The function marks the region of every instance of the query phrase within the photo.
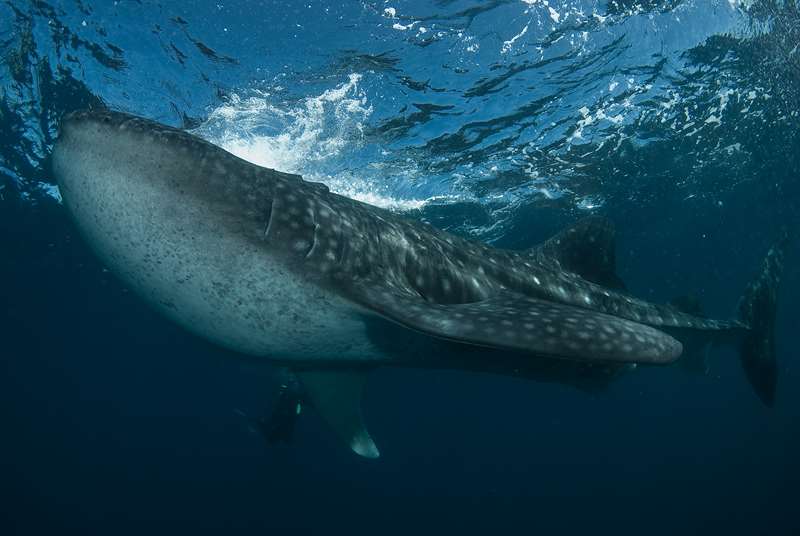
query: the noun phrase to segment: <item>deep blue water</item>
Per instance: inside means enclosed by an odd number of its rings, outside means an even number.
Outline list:
[[[304,416],[292,446],[268,447],[237,411],[256,416],[266,412],[276,397],[271,369],[199,341],[150,311],[93,258],[66,217],[46,162],[62,113],[103,104],[189,129],[253,161],[324,182],[336,191],[502,247],[528,248],[584,215],[603,214],[617,223],[619,273],[637,295],[657,301],[694,293],[711,315],[727,318],[781,228],[800,229],[800,5],[794,0],[520,0],[155,2],[146,0],[0,2],[0,443],[0,533],[6,534],[315,533],[429,533],[800,534],[797,510],[800,480],[800,369],[796,347],[800,257],[789,253],[778,311],[779,386],[776,408],[765,409],[748,387],[733,350],[717,349],[708,375],[689,374],[680,367],[637,370],[595,396],[563,386],[466,373],[384,369],[373,374],[365,395],[365,416],[383,454],[379,462],[359,459],[344,448],[314,414]]]

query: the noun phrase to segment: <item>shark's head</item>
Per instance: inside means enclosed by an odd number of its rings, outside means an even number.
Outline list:
[[[313,341],[323,340],[326,348],[340,348],[355,355],[352,333],[363,334],[363,324],[348,302],[313,283],[322,278],[322,269],[306,270],[305,266],[328,266],[342,248],[334,247],[333,207],[317,203],[326,191],[322,186],[306,183],[299,177],[252,165],[193,135],[118,111],[77,112],[64,118],[52,158],[54,175],[61,189],[64,204],[76,226],[103,264],[136,294],[187,329],[229,349],[251,356],[307,360],[320,358]]]
[[[254,166],[191,134],[142,118],[119,112],[103,110],[72,113],[64,117],[52,157],[52,170],[67,210],[81,232],[106,265],[133,279],[143,272],[142,266],[155,257],[151,249],[163,246],[168,257],[175,243],[199,243],[201,236],[231,244],[239,240],[253,241],[263,237],[275,180],[265,169]],[[220,251],[219,245],[206,245],[208,251]]]
[[[197,137],[180,130],[133,115],[109,110],[88,110],[70,113],[62,119],[60,133],[53,152],[53,172],[67,208],[79,222],[95,219],[102,213],[109,212],[136,220],[150,215],[165,218],[187,211],[203,211],[230,219],[259,219],[266,209],[262,205],[270,200],[272,182],[264,171]]]
[[[59,137],[54,149],[53,170],[65,200],[69,201],[76,191],[89,195],[96,189],[104,191],[110,186],[126,191],[128,195],[135,195],[139,188],[196,189],[205,180],[211,181],[216,176],[208,173],[186,173],[192,169],[200,171],[206,168],[212,154],[219,149],[182,131],[125,113],[108,110],[85,110],[68,114],[62,119]],[[124,183],[110,184],[122,179]]]

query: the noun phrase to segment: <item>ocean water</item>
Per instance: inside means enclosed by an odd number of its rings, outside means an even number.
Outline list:
[[[797,345],[800,257],[790,249],[780,293],[776,330],[779,361],[777,406],[766,409],[751,392],[733,349],[715,349],[707,374],[692,374],[680,367],[640,369],[593,395],[563,386],[488,375],[386,368],[371,375],[363,410],[383,456],[377,461],[359,459],[342,446],[313,411],[302,417],[292,445],[268,446],[247,420],[267,413],[276,396],[273,369],[199,341],[151,311],[94,258],[69,222],[47,164],[60,117],[69,110],[106,105],[189,130],[251,161],[325,183],[334,191],[499,247],[529,248],[585,215],[607,215],[617,226],[619,273],[634,294],[656,302],[694,294],[712,317],[732,317],[739,297],[781,229],[800,229],[800,4],[795,0],[481,0],[294,1],[6,0],[0,3],[0,418],[0,534],[304,534],[333,533],[410,534],[800,534],[800,369]]]

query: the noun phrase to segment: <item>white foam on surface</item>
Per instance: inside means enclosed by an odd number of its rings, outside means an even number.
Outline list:
[[[362,74],[351,73],[347,81],[316,95],[288,103],[267,92],[259,92],[246,98],[235,95],[212,111],[205,123],[195,130],[196,133],[241,158],[255,164],[285,172],[300,174],[307,180],[324,183],[336,193],[383,208],[400,211],[419,209],[432,202],[443,200],[440,196],[425,198],[406,198],[397,196],[378,178],[360,174],[346,168],[353,152],[363,146],[365,125],[373,110],[360,86]],[[332,174],[325,168],[332,167],[345,169]],[[361,169],[368,168],[368,164],[357,165]]]
[[[503,54],[507,53],[513,46],[515,42],[526,34],[529,28],[529,24],[526,24],[524,28],[516,35],[509,40],[504,41],[501,51],[502,55]]]

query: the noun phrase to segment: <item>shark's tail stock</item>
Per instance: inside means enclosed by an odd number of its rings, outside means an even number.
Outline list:
[[[748,380],[763,403],[769,407],[774,405],[777,380],[777,366],[774,331],[778,285],[782,272],[785,254],[789,240],[788,235],[785,231],[780,239],[769,251],[763,263],[761,272],[757,278],[749,284],[739,302],[738,310],[740,322],[749,327],[739,345],[741,362]]]

